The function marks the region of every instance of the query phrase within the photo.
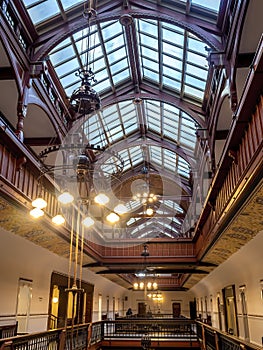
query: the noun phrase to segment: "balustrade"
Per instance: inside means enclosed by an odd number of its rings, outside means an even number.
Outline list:
[[[247,350],[257,350],[262,349],[261,347],[244,341],[239,338],[218,330],[206,324],[197,321],[196,323],[197,335],[203,350],[238,350],[242,349]]]
[[[218,330],[208,325],[201,322],[184,319],[142,319],[135,318],[130,320],[125,319],[113,321],[108,320],[89,324],[84,324],[38,333],[36,333],[2,339],[0,339],[0,346],[1,350],[7,350],[11,348],[14,350],[35,350],[58,349],[83,350],[89,348],[94,349],[107,344],[109,340],[113,342],[118,340],[130,345],[131,347],[134,341],[135,346],[147,337],[153,343],[158,341],[158,347],[162,347],[162,343],[169,341],[170,346],[179,342],[183,347],[183,341],[189,347],[207,349],[213,350],[226,349],[238,350],[242,349],[251,350],[259,350],[261,347],[244,341],[239,338]]]
[[[224,218],[226,213],[232,208],[234,203],[240,202],[240,197],[245,190],[251,191],[255,188],[255,184],[251,185],[253,181],[257,182],[260,176],[259,175],[262,170],[263,124],[263,98],[261,94],[260,75],[261,66],[263,62],[262,55],[263,41],[261,40],[255,59],[255,68],[250,71],[242,97],[226,141],[226,147],[217,171],[211,185],[203,211],[198,221],[197,226],[198,230],[202,230],[202,238],[197,243],[197,251],[201,252],[204,248],[204,242],[208,242],[208,238],[213,239],[212,235],[216,235],[216,224],[220,222]]]

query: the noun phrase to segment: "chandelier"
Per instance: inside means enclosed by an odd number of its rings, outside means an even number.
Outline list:
[[[143,205],[144,209],[144,213],[148,216],[152,216],[154,214],[153,203],[157,201],[157,197],[154,193],[150,191],[149,170],[148,166],[146,166],[145,159],[145,153],[144,155],[143,153],[144,160],[144,164],[141,169],[141,174],[143,174],[143,179],[139,183],[137,186],[136,191],[132,198],[135,202],[136,201],[140,202],[142,206]],[[146,152],[145,151],[143,147],[144,153]]]
[[[148,291],[152,290],[156,290],[158,289],[158,285],[156,281],[155,274],[152,273],[152,268],[147,267],[147,262],[146,260],[149,255],[148,247],[145,243],[143,250],[141,254],[144,258],[143,269],[137,274],[136,275],[137,279],[136,280],[133,284],[133,289],[136,290]]]
[[[31,217],[39,218],[45,215],[44,211],[48,204],[45,197],[47,197],[43,185],[43,180],[46,174],[52,174],[58,181],[62,181],[62,184],[66,182],[67,186],[61,189],[57,196],[57,199],[61,206],[67,206],[71,204],[76,206],[80,201],[82,208],[87,207],[91,201],[101,207],[106,206],[110,201],[110,199],[105,191],[100,187],[98,192],[94,192],[93,197],[91,189],[92,185],[92,178],[94,178],[94,169],[93,164],[89,159],[88,152],[93,151],[108,154],[108,158],[102,158],[101,168],[106,165],[115,170],[108,174],[110,178],[114,177],[117,178],[121,176],[124,166],[124,162],[120,156],[115,152],[104,148],[99,148],[93,145],[79,145],[65,144],[63,145],[58,145],[46,148],[39,155],[39,159],[45,159],[49,153],[55,152],[68,153],[70,154],[71,163],[66,163],[51,165],[42,163],[41,174],[38,179],[38,192],[37,196],[31,203],[33,208],[30,212]],[[121,203],[117,203],[112,211],[110,209],[106,218],[109,223],[113,224],[119,221],[121,215],[126,213],[127,209],[125,205]],[[95,219],[88,215],[84,215],[87,210],[83,210],[81,217],[83,225],[89,227],[95,223]],[[57,225],[63,224],[66,220],[60,212],[52,218],[52,222]],[[72,183],[76,186],[72,187],[72,192],[78,191],[74,195],[68,190]],[[99,168],[99,157],[95,162]]]
[[[81,86],[75,90],[73,92],[69,101],[70,105],[70,109],[75,113],[76,119],[80,118],[85,115],[95,112],[101,108],[101,100],[99,95],[92,87],[92,83],[96,83],[95,75],[91,67],[91,61],[92,55],[91,44],[91,23],[95,19],[97,14],[95,10],[91,6],[91,1],[88,1],[89,4],[85,4],[84,7],[83,15],[87,20],[87,34],[86,53],[86,57],[85,61],[80,69],[76,72],[76,76],[78,76],[81,80]]]
[[[77,305],[83,300],[83,294],[84,290],[81,285],[82,277],[82,270],[84,255],[85,234],[95,223],[95,218],[91,216],[88,209],[91,201],[100,207],[104,207],[110,200],[106,193],[102,192],[95,193],[91,192],[92,180],[94,169],[93,164],[88,155],[91,150],[99,152],[96,146],[87,145],[83,147],[76,145],[61,145],[49,147],[40,153],[41,157],[44,158],[50,153],[58,151],[65,155],[68,151],[71,161],[71,163],[66,162],[61,164],[47,165],[43,163],[39,179],[37,196],[32,202],[33,209],[29,212],[35,219],[43,217],[46,213],[46,220],[50,219],[49,214],[44,212],[50,207],[49,200],[53,201],[49,193],[45,188],[46,175],[52,175],[56,180],[61,179],[61,185],[68,178],[68,188],[61,188],[57,196],[57,200],[60,206],[53,206],[60,211],[50,220],[56,225],[61,225],[68,221],[68,227],[70,231],[70,238],[68,280],[68,285],[65,291],[68,296],[68,307],[65,316],[65,327],[67,325],[81,322],[80,319],[67,315],[76,315],[78,311]],[[99,150],[101,154],[109,153],[107,159],[111,159],[115,167],[115,173],[110,173],[109,177],[116,176],[120,176],[124,167],[124,163],[120,156],[112,151],[101,148]],[[107,219],[110,224],[114,224],[119,219],[122,212],[119,204],[107,215]],[[76,191],[70,191],[71,182],[74,182]],[[100,160],[99,156],[96,160],[97,165]],[[58,179],[55,176],[57,171],[59,174]],[[60,183],[55,181],[57,185]]]
[[[154,301],[160,302],[159,303],[163,301],[163,297],[162,293],[161,293],[157,291],[157,292],[147,294],[147,296],[153,300]]]

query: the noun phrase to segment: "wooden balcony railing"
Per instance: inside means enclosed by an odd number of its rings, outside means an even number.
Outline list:
[[[247,350],[258,350],[263,348],[244,341],[237,337],[232,336],[227,333],[218,330],[206,324],[196,321],[185,319],[173,319],[169,318],[153,319],[125,319],[113,321],[108,320],[97,322],[90,324],[83,324],[70,327],[52,330],[44,332],[28,334],[26,335],[0,339],[0,346],[1,350],[36,350],[58,350],[79,350],[94,349],[105,346],[113,346],[120,343],[124,347],[141,346],[143,341],[151,342],[153,347],[165,347],[165,343],[175,347],[184,347],[201,348],[204,350],[220,350],[225,349],[238,350],[242,349]]]
[[[0,175],[1,191],[17,202],[30,208],[31,201],[38,195],[39,187],[39,177],[41,173],[39,169],[39,162],[29,151],[24,144],[21,143],[16,137],[13,132],[1,118],[0,121],[0,133],[1,137],[0,148]],[[45,176],[43,183],[42,181],[44,197],[48,203],[48,207],[46,209],[46,213],[51,217],[57,214],[58,210],[58,205],[55,193],[55,188],[58,188],[50,177]]]
[[[196,323],[197,335],[203,350],[224,350],[228,349],[235,350],[258,350],[263,348],[254,344],[246,342],[238,338],[239,337],[232,336],[227,333],[218,330],[206,324],[197,321]]]
[[[6,338],[16,336],[17,332],[17,323],[13,324],[3,325],[0,325],[0,339],[2,338]]]
[[[234,205],[241,205],[250,194],[262,178],[263,158],[262,159],[263,139],[263,110],[262,79],[260,74],[263,64],[263,40],[261,40],[254,62],[254,68],[250,71],[238,109],[232,123],[226,142],[225,150],[221,158],[216,175],[213,180],[202,212],[196,227],[196,231],[202,231],[202,238],[198,239],[196,247],[200,257],[204,253],[207,246],[207,242],[211,242],[218,233],[217,226],[223,222],[228,216],[232,218],[231,211]],[[238,207],[236,207],[235,212],[237,211]]]

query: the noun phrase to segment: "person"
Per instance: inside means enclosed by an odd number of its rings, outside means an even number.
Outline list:
[[[132,314],[132,309],[130,308],[129,307],[126,313],[126,316],[131,316]]]

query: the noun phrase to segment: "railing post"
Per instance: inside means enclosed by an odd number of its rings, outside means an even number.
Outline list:
[[[216,331],[214,331],[215,341],[215,346],[216,350],[220,350],[219,347],[219,340],[218,335]]]
[[[206,341],[205,332],[205,328],[203,324],[202,326],[202,349],[205,350],[206,350]]]
[[[58,350],[64,350],[66,345],[66,331],[67,330],[63,329],[60,334],[59,337],[59,339]]]
[[[87,348],[91,347],[90,346],[91,339],[92,335],[92,328],[91,324],[88,324],[87,327],[88,327],[87,332]]]
[[[102,322],[101,323],[101,340],[105,339],[104,338],[104,325],[105,321],[104,321]]]

